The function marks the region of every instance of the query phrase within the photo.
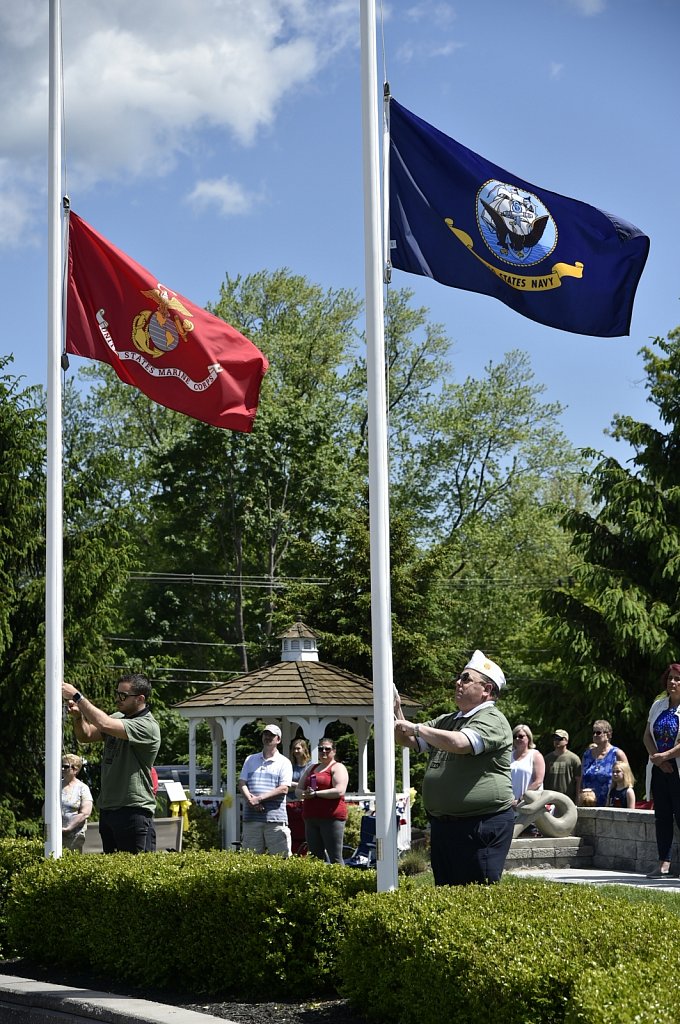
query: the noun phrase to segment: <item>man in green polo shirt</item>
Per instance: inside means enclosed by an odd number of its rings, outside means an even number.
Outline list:
[[[431,862],[436,885],[489,884],[500,880],[512,839],[515,820],[510,772],[512,737],[510,725],[495,703],[506,680],[498,665],[477,649],[455,682],[455,699],[458,710],[422,724],[414,724],[405,720],[399,699],[395,698],[395,741],[416,751],[430,750],[430,760],[424,776],[422,796],[431,826]]]
[[[119,710],[110,715],[98,708],[71,684],[62,683],[62,696],[68,703],[68,710],[73,722],[75,735],[80,743],[104,742],[101,766],[101,792],[97,805],[100,811],[99,829],[104,853],[123,852],[139,853],[155,851],[155,832],[153,820],[156,805],[151,770],[160,746],[160,729],[148,706],[152,686],[142,674],[130,674],[118,679],[115,696]]]

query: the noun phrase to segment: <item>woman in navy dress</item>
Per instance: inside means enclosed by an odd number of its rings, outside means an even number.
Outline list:
[[[651,767],[651,794],[653,798],[659,867],[650,873],[651,878],[670,874],[671,849],[673,840],[673,825],[674,819],[680,829],[680,782],[678,763],[680,758],[679,727],[680,703],[680,663],[671,663],[665,671],[661,679],[665,695],[653,703],[650,710],[643,740],[648,753]]]
[[[612,784],[612,774],[614,765],[617,761],[627,763],[628,759],[621,749],[611,744],[612,728],[609,722],[602,720],[596,720],[593,725],[593,743],[584,753],[582,760],[582,772],[580,789],[590,789],[595,793],[596,801],[596,806],[606,806],[609,792]]]

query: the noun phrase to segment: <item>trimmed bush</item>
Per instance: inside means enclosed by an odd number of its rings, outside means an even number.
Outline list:
[[[674,979],[666,979],[660,976],[655,964],[635,962],[631,963],[617,963],[611,968],[592,969],[575,981],[565,1019],[565,1024],[587,1024],[605,1022],[620,1024],[677,1024],[679,1018],[678,1013],[677,994],[674,990]]]
[[[221,850],[221,838],[219,825],[217,820],[213,818],[209,810],[192,802],[188,811],[190,828],[183,833],[182,846],[183,851],[212,850]]]
[[[0,839],[0,955],[7,957],[11,952],[7,937],[6,903],[11,879],[32,864],[40,863],[44,856],[44,844],[38,840],[20,839]]]
[[[45,861],[22,872],[14,881],[7,903],[8,929],[11,943],[18,954],[40,963],[83,967],[99,975],[123,977],[132,984],[217,996],[233,995],[242,998],[304,997],[329,991],[335,984],[335,952],[347,912],[357,893],[375,890],[375,873],[354,871],[306,858],[283,859],[246,853],[197,852],[134,857],[124,854],[64,858],[60,861]]]
[[[421,874],[429,870],[431,866],[429,856],[426,850],[419,849],[412,849],[407,851],[399,858],[398,865],[398,874],[408,876]]]
[[[345,825],[343,843],[345,848],[349,849],[353,852],[359,844],[361,827],[361,820],[364,815],[364,811],[357,804],[351,803],[348,806],[348,815]],[[346,857],[352,854],[345,852]]]
[[[442,1012],[451,1023],[486,1019],[490,1011],[505,1024],[563,1024],[607,1024],[628,1022],[623,1010],[637,983],[645,994],[649,991],[647,976],[638,974],[653,948],[656,977],[668,979],[668,996],[658,992],[658,1007],[674,998],[672,980],[680,970],[680,952],[669,938],[677,932],[678,916],[659,908],[601,896],[591,887],[507,880],[500,886],[423,889],[358,897],[350,912],[338,954],[339,989],[365,1017],[378,1021],[397,1020],[402,1024],[441,1024]],[[637,998],[635,1024],[666,1024],[666,1017],[645,998]],[[618,970],[627,984],[604,986],[608,973]],[[603,1010],[596,992],[607,993]]]

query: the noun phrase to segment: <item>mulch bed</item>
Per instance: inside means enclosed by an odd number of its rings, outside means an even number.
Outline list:
[[[79,988],[110,992],[119,995],[143,999],[189,1009],[242,1024],[349,1024],[366,1024],[365,1018],[354,1013],[346,1000],[321,1000],[302,1003],[284,1001],[278,1002],[196,1002],[195,995],[147,989],[142,990],[109,978],[95,977],[86,973],[57,967],[44,967],[23,959],[0,960],[0,973]]]

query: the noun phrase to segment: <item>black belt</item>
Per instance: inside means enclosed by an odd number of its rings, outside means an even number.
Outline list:
[[[478,815],[460,815],[456,816],[450,815],[434,815],[428,814],[428,819],[447,823],[455,822],[472,818],[482,818],[487,819],[505,813],[513,808],[508,807],[493,813]]]

